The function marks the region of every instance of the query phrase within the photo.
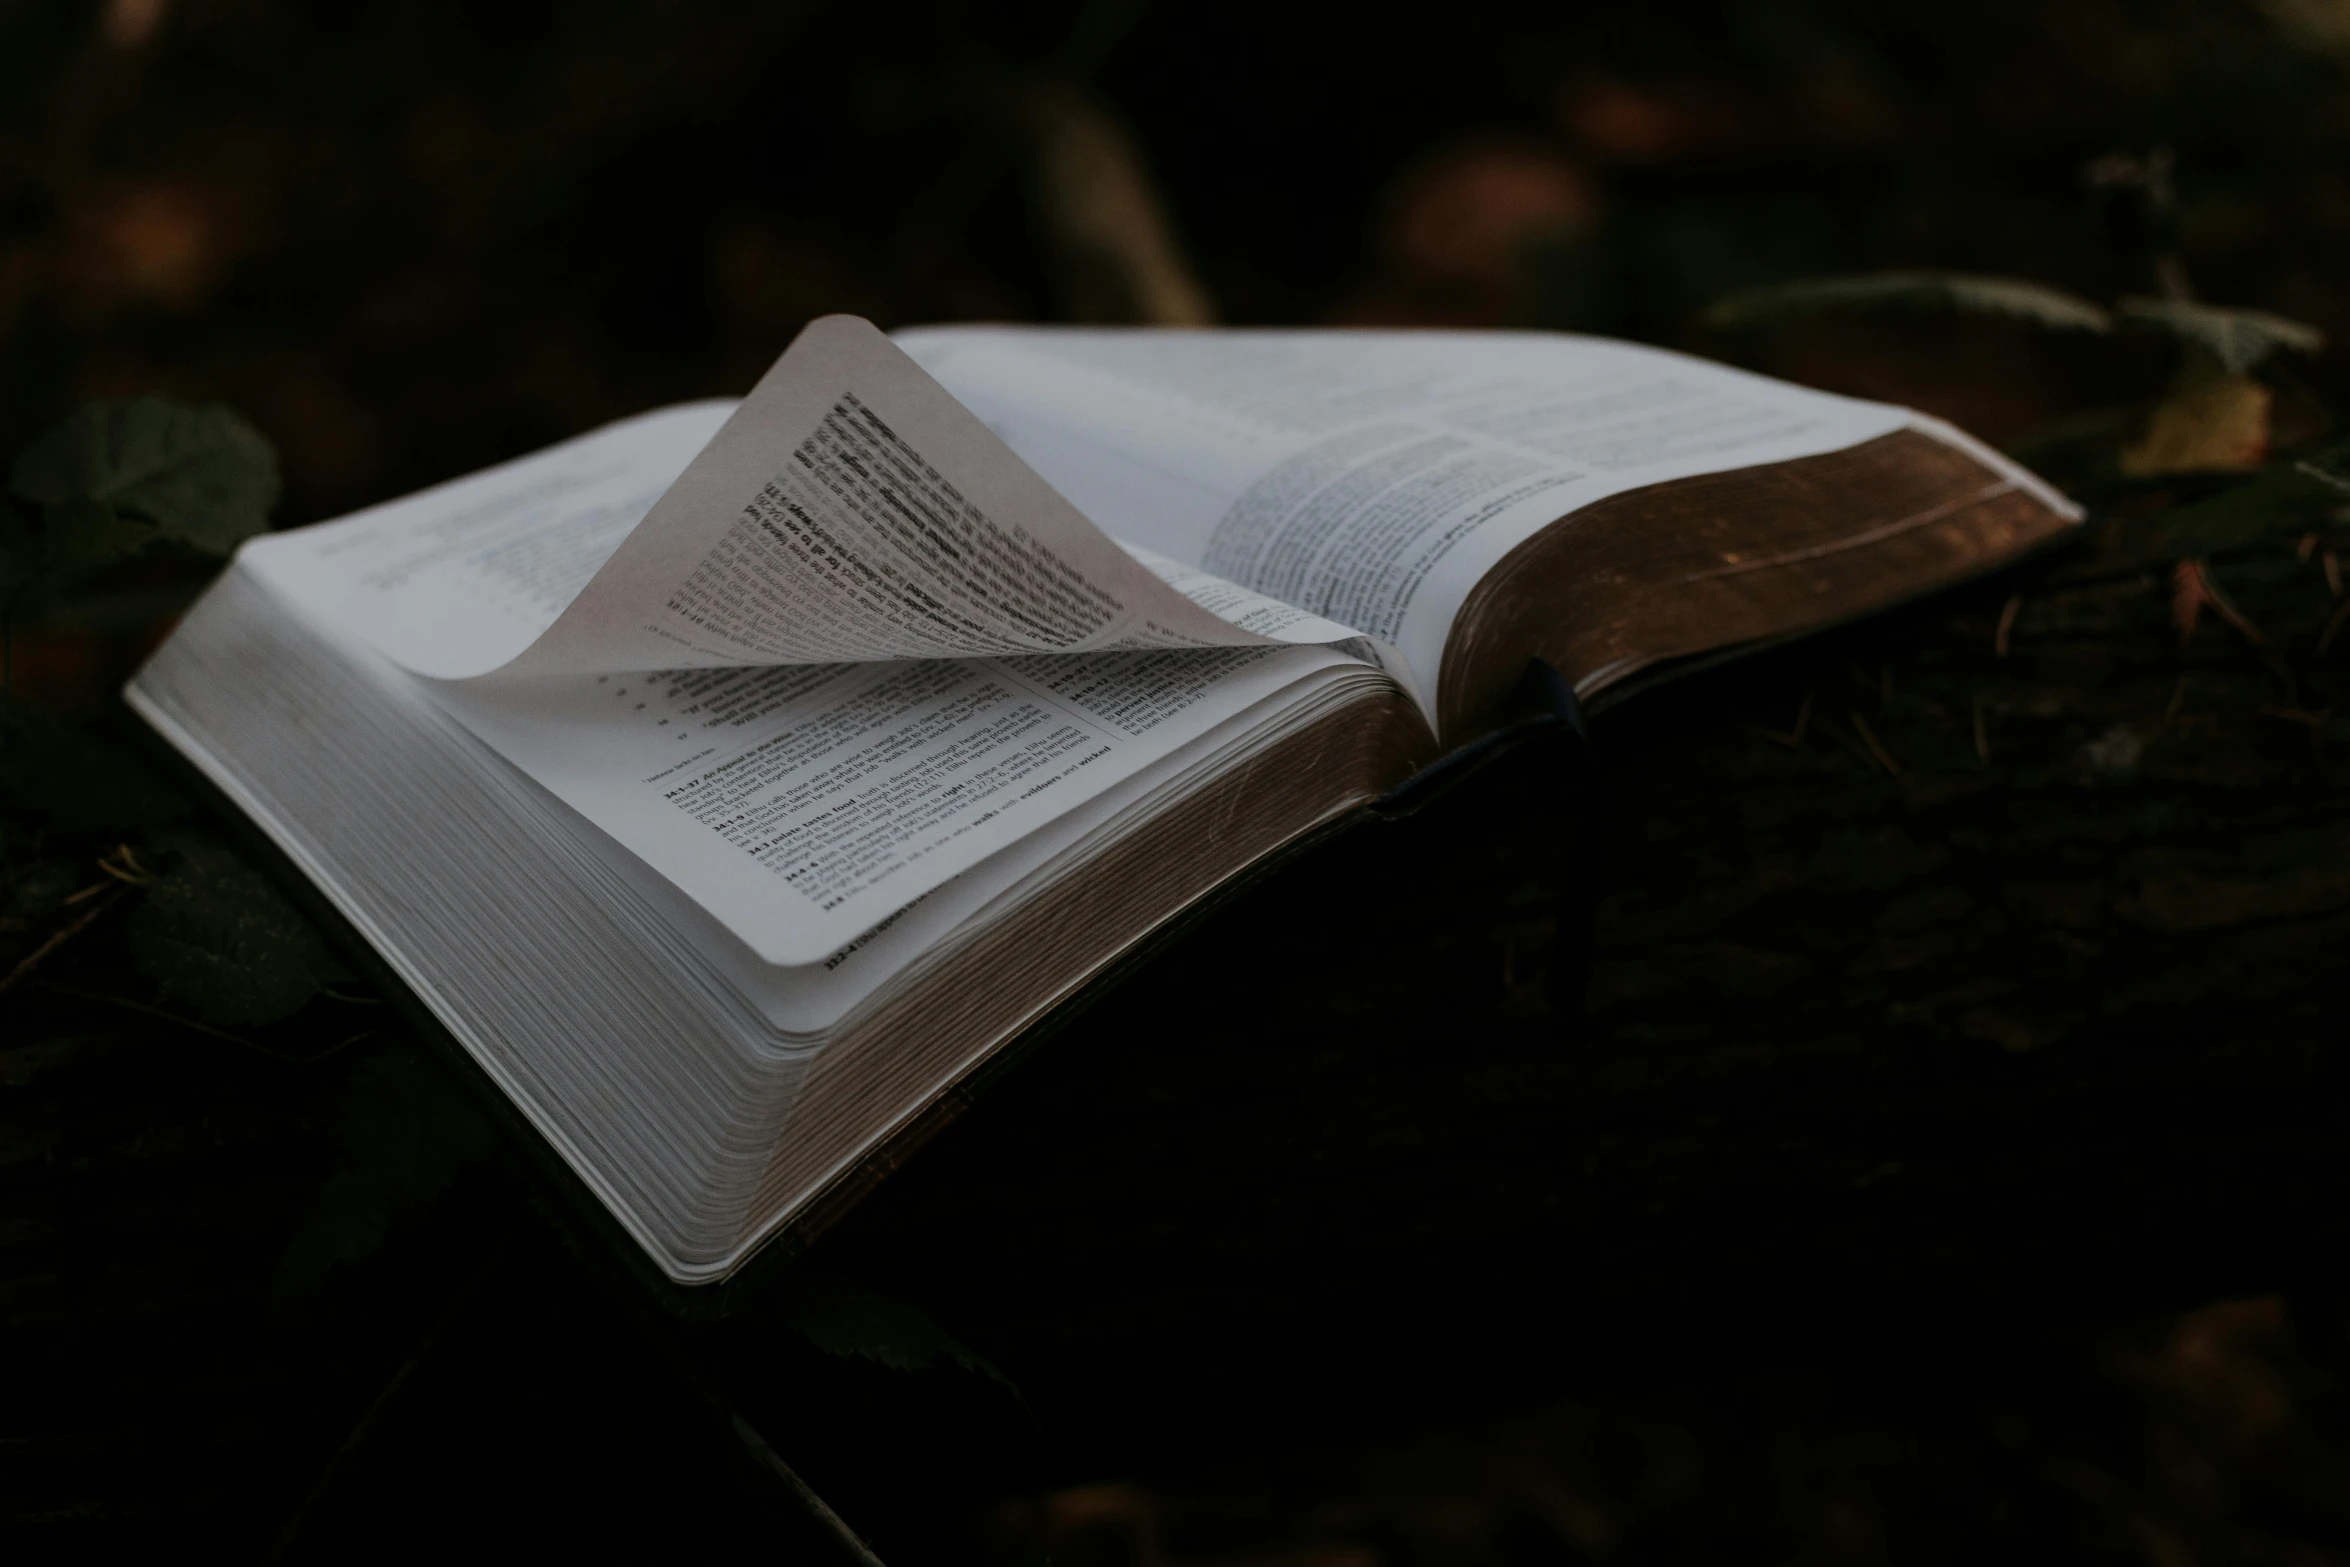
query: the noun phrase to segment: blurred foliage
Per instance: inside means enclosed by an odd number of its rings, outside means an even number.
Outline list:
[[[218,842],[186,832],[159,836],[153,849],[164,861],[130,920],[128,943],[131,954],[159,984],[164,996],[214,1024],[270,1023],[291,1015],[326,986],[349,977],[314,927],[268,879]]]
[[[2103,333],[2112,330],[2112,313],[2067,291],[2029,280],[1926,270],[1896,270],[1843,277],[1801,280],[1734,292],[1708,306],[1701,318],[1708,327],[1729,330],[1771,325],[1836,310],[1921,309],[2013,318],[2052,330]]]
[[[2029,280],[1924,270],[1893,270],[1842,277],[1806,279],[1735,292],[1711,304],[1699,317],[1704,326],[1725,332],[1771,326],[1832,312],[1904,309],[2009,318],[2049,330],[2108,334],[2119,324],[2148,328],[2172,337],[2225,374],[2250,372],[2279,351],[2308,357],[2324,348],[2325,334],[2315,326],[2260,310],[2217,306],[2186,299],[2124,298],[2110,311],[2068,292]]]
[[[17,618],[109,568],[160,549],[207,562],[228,555],[241,540],[264,530],[280,493],[276,457],[268,441],[231,410],[220,406],[193,407],[151,394],[131,400],[87,402],[17,456],[8,483],[13,505],[0,501],[0,642],[12,642]],[[12,646],[0,646],[0,690],[12,670]]]
[[[352,1070],[334,1130],[335,1164],[317,1193],[309,1213],[280,1262],[272,1290],[280,1307],[298,1307],[314,1299],[336,1273],[369,1261],[401,1228],[422,1222],[467,1171],[490,1157],[492,1130],[440,1066],[413,1049],[365,1057]]]
[[[2235,375],[2254,370],[2278,351],[2310,356],[2324,347],[2324,333],[2314,326],[2259,310],[2222,308],[2183,299],[2123,299],[2118,308],[2122,319],[2145,323],[2176,336],[2180,341],[2210,357],[2222,371]]]
[[[88,719],[49,712],[23,702],[0,701],[0,800],[11,828],[39,842],[55,832],[76,841],[101,843],[123,834],[139,834],[181,818],[189,808],[184,796],[139,756]]]
[[[2250,373],[2280,353],[2311,356],[2324,347],[2324,334],[2314,326],[2260,310],[2214,306],[2184,297],[2187,275],[2175,256],[2165,256],[2161,272],[2180,298],[2124,298],[2112,312],[2062,290],[2028,280],[1923,270],[1903,270],[1803,280],[1736,292],[1712,304],[1699,319],[1715,333],[1735,336],[1840,313],[1898,310],[2005,319],[2048,331],[2108,335],[2120,327],[2135,327],[2169,337],[2180,346],[2180,362],[2163,395],[2094,426],[2094,435],[2113,445],[2109,453],[2088,442],[2102,462],[2083,468],[2079,440],[2061,477],[2093,498],[2101,480],[2258,469],[2271,455],[2273,391]],[[2132,424],[2139,426],[2136,440],[2120,439]],[[2027,433],[2021,445],[2046,447]]]
[[[2261,1297],[2224,1301],[2161,1318],[2049,1335],[2025,1349],[1970,1344],[1941,1361],[1860,1351],[1849,1365],[1772,1367],[1703,1393],[1685,1386],[1624,1388],[1424,1435],[1373,1434],[1250,1467],[1161,1462],[1126,1483],[1083,1485],[1007,1499],[973,1520],[972,1537],[990,1563],[1079,1562],[1107,1567],[1221,1563],[1532,1564],[1563,1562],[1951,1563],[1985,1561],[2181,1564],[2338,1561],[2350,1478],[2339,1448],[2336,1361],[2346,1335],[2340,1302]]]
[[[2157,553],[2171,557],[2186,557],[2225,551],[2246,551],[2293,541],[2320,523],[2331,523],[2350,500],[2350,443],[2337,442],[2288,462],[2275,463],[2247,482],[2159,514],[2151,527]]]
[[[1467,2],[1433,25],[1394,27],[1300,5],[1041,0],[977,9],[919,0],[893,11],[885,50],[862,13],[746,0],[604,0],[587,6],[364,3],[324,9],[250,0],[26,0],[0,16],[0,447],[13,450],[78,399],[161,392],[243,408],[284,454],[289,521],[304,521],[415,488],[666,400],[742,388],[813,314],[850,309],[883,322],[1211,310],[1228,321],[1522,322],[1685,343],[1706,304],[1739,288],[1892,269],[2029,278],[2082,298],[2167,297],[2175,262],[2201,296],[2308,322],[2340,341],[2350,326],[2350,63],[2311,9],[2196,0],[2001,0],[1968,9],[1839,0],[1669,0],[1636,9]],[[1758,366],[1861,392],[1892,391],[1996,438],[2145,378],[2127,358],[2032,347],[2031,397],[1998,399],[1978,384],[2009,351],[1995,337],[1889,371],[1871,344],[1803,331],[1741,348]],[[1129,215],[1122,236],[1088,223],[1115,207]],[[1155,225],[1185,266],[1136,238]]]
[[[57,548],[93,565],[107,564],[151,538],[179,542],[210,556],[226,555],[241,540],[265,529],[279,491],[274,450],[246,421],[222,406],[189,407],[155,395],[127,401],[88,403],[18,456],[9,485],[16,498],[38,506],[57,523]]]

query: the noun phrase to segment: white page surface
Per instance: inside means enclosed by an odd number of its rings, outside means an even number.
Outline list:
[[[1560,334],[1367,331],[1192,332],[1138,329],[944,327],[901,332],[896,340],[1046,479],[1113,535],[1398,647],[1421,687],[1432,690],[1453,617],[1476,582],[1518,544],[1565,514],[1608,496],[1662,481],[1843,449],[1913,422],[1906,410],[1811,391],[1666,351]]]
[[[530,683],[460,683],[439,692],[444,705],[499,752],[661,873],[771,964],[818,964],[901,907],[1172,754],[1229,717],[1329,669],[1361,666],[1324,648],[1174,649],[1053,660],[940,660],[556,677]]]

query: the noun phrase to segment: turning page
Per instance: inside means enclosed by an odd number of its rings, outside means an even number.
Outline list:
[[[505,756],[663,874],[772,963],[816,964],[921,894],[1252,707],[1298,684],[1363,672],[1353,631],[1102,534],[869,324],[839,317],[812,327],[742,405],[701,404],[654,414],[341,522],[254,541],[242,560],[307,614],[413,672],[429,695]]]
[[[1290,609],[1188,564],[1122,547],[1078,511],[869,322],[834,316],[811,324],[740,405],[706,404],[654,415],[467,481],[459,505],[449,486],[345,521],[298,574],[306,601],[329,608],[410,671],[447,681],[675,668],[1332,642],[1359,635],[1347,626]],[[443,512],[411,540],[419,507]],[[514,547],[485,554],[488,529]]]

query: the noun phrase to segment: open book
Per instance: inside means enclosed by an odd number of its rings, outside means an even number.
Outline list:
[[[351,518],[251,541],[129,687],[129,701],[271,837],[489,1073],[673,1280],[723,1278],[1012,1037],[1186,905],[1488,726],[1534,656],[1593,693],[1645,667],[1812,629],[1987,568],[2069,526],[2075,510],[2032,476],[1934,420],[1624,344],[1549,335],[941,328],[898,335],[840,316],[812,324],[745,400],[664,409]],[[1200,975],[1203,1025],[1229,1003]]]

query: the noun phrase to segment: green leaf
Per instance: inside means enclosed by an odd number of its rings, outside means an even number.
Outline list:
[[[2022,279],[1934,270],[1900,270],[1797,281],[1737,292],[1714,302],[1702,316],[1709,326],[1728,329],[1761,326],[1820,313],[1893,309],[1939,311],[2022,319],[2048,329],[2104,333],[2113,329],[2110,313],[2091,302],[2054,287]]]
[[[2197,556],[2254,548],[2295,536],[2350,500],[2350,442],[2342,442],[2293,462],[2276,462],[2248,480],[2207,499],[2170,510],[2159,517],[2154,530],[2155,547],[2163,556]]]
[[[491,1128],[441,1066],[414,1047],[405,1045],[363,1060],[352,1070],[335,1126],[336,1161],[308,1216],[278,1265],[272,1291],[281,1306],[313,1297],[336,1269],[358,1264],[377,1252],[395,1231],[421,1223],[467,1169],[487,1158],[494,1144]]]
[[[0,496],[0,615],[9,611],[13,597],[38,577],[46,552],[45,532],[35,513]]]
[[[42,817],[67,833],[129,836],[170,822],[187,813],[185,797],[133,750],[109,738],[91,725],[0,696],[0,799]]]
[[[213,1024],[265,1023],[290,1015],[326,985],[347,976],[312,923],[265,876],[218,842],[191,832],[175,830],[155,839],[158,858],[170,861],[131,918],[127,939],[133,956],[170,996]]]
[[[2186,301],[2145,298],[2122,299],[2117,309],[2125,320],[2168,333],[2213,357],[2224,371],[2241,375],[2280,351],[2310,355],[2324,346],[2324,332],[2311,325],[2263,311],[2214,306]]]
[[[919,1308],[827,1274],[800,1270],[777,1282],[771,1307],[780,1319],[822,1351],[837,1356],[866,1358],[897,1371],[918,1371],[949,1362],[1011,1386],[1009,1379],[989,1361],[962,1345]]]
[[[85,575],[129,557],[166,537],[152,522],[124,513],[106,502],[78,495],[47,506],[44,511],[45,554],[41,566],[53,579],[62,582]]]
[[[243,539],[264,530],[280,492],[276,455],[267,439],[224,405],[189,405],[156,395],[87,403],[23,451],[14,464],[9,485],[16,495],[44,509],[53,563],[72,557],[99,564],[155,540],[168,540],[209,556],[226,556]]]

